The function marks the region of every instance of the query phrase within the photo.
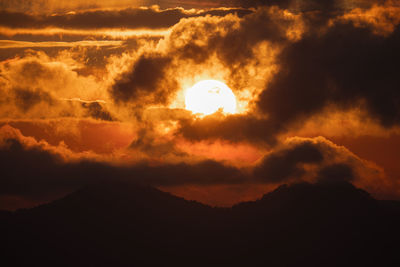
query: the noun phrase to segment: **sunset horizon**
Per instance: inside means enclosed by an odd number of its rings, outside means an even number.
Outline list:
[[[358,235],[367,238],[368,228],[375,234],[371,239],[380,240],[378,229],[368,223],[377,220],[378,225],[397,221],[400,201],[400,80],[398,64],[400,60],[400,0],[228,0],[208,1],[186,0],[85,0],[58,1],[54,0],[0,0],[0,153],[2,173],[0,177],[0,218],[14,227],[24,226],[23,221],[36,220],[39,230],[47,219],[71,212],[71,217],[88,212],[87,221],[107,222],[98,208],[123,220],[126,201],[139,201],[126,216],[132,224],[135,213],[145,217],[141,223],[151,231],[163,223],[177,229],[201,215],[211,220],[204,223],[204,239],[209,233],[221,247],[230,231],[238,231],[250,249],[237,258],[259,257],[262,245],[255,231],[271,234],[279,244],[279,236],[258,224],[258,219],[273,228],[281,224],[295,232],[281,240],[303,240],[302,231],[316,231],[308,243],[310,251],[318,251],[316,243],[323,242],[325,252],[330,249],[328,243],[339,244],[327,229],[318,228],[317,220],[337,229],[318,216],[338,221],[338,231],[359,245]],[[368,218],[359,233],[345,223],[354,211],[354,222],[364,223],[363,218]],[[314,227],[283,224],[284,219],[301,221]],[[110,259],[113,263],[128,246],[124,243]],[[290,253],[299,257],[283,266],[295,266],[302,258],[293,248]],[[163,233],[154,232],[154,243],[161,244]],[[233,227],[216,231],[222,222],[229,224],[231,219]],[[120,266],[132,266],[129,258],[124,256]],[[323,254],[314,265],[319,265],[328,254]],[[173,255],[175,241],[168,240]],[[304,219],[293,207],[304,210]],[[171,213],[171,218],[162,212],[163,207]],[[275,211],[281,209],[284,215],[281,219]],[[132,190],[132,197],[121,184]],[[153,249],[145,246],[144,255]],[[117,239],[110,231],[109,240]],[[392,262],[388,251],[386,263]],[[284,255],[283,248],[275,254]],[[220,257],[211,253],[209,259]],[[101,240],[92,243],[101,246]],[[245,228],[254,223],[252,230]],[[179,217],[186,212],[188,217]]]

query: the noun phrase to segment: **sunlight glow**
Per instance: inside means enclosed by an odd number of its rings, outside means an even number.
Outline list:
[[[219,81],[213,80],[204,80],[197,83],[192,87],[188,89],[185,94],[185,101],[186,109],[191,111],[197,114],[209,115],[214,113],[220,110],[224,113],[232,114],[236,113],[236,98],[231,89],[224,83]]]

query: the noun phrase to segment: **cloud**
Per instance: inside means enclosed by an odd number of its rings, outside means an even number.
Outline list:
[[[270,76],[263,74],[264,80],[263,90],[252,90],[253,97],[248,104],[253,107],[251,100],[256,101],[256,109],[250,109],[249,113],[222,118],[211,116],[206,118],[181,121],[180,133],[189,140],[226,139],[232,141],[266,142],[272,144],[276,141],[277,136],[303,126],[305,122],[319,115],[327,116],[331,113],[357,111],[359,118],[353,118],[360,121],[369,120],[385,128],[398,127],[400,120],[400,97],[397,92],[398,76],[395,70],[398,54],[396,48],[399,44],[399,25],[396,8],[388,4],[384,6],[373,6],[369,9],[357,9],[349,11],[348,15],[336,17],[321,24],[316,24],[311,27],[306,24],[296,29],[297,38],[288,38],[288,28],[293,23],[301,25],[295,15],[287,17],[271,14],[275,9],[262,8],[231,25],[231,30],[205,40],[197,40],[197,31],[190,32],[189,41],[178,46],[185,58],[190,58],[192,53],[198,56],[192,58],[197,62],[203,62],[214,52],[230,71],[226,80],[243,81],[234,84],[239,88],[248,86],[254,79],[246,69],[253,70],[254,64],[260,68],[260,64],[246,63],[262,58],[273,58],[261,67],[272,69]],[[276,52],[265,55],[254,49],[261,42],[268,42],[270,46],[275,42]],[[275,33],[268,31],[269,27],[255,27],[264,21],[269,25],[286,25],[281,28],[275,27]],[[183,21],[174,27],[181,38],[185,31],[179,27],[190,23]],[[309,14],[304,14],[300,17],[307,21]],[[200,31],[204,25],[196,24]],[[234,90],[235,94],[240,95],[240,91]],[[242,43],[238,40],[249,40]]]
[[[273,152],[262,159],[260,164],[254,169],[254,174],[257,179],[273,182],[281,182],[293,177],[301,177],[305,174],[305,170],[298,165],[303,164],[320,164],[324,159],[323,151],[319,150],[316,145],[309,141],[305,141],[292,147],[287,148]]]
[[[53,12],[67,12],[73,10],[119,9],[130,8],[135,7],[135,8],[147,6],[160,6],[163,8],[169,8],[184,7],[189,9],[196,8],[214,8],[224,6],[229,6],[226,0],[212,1],[203,1],[181,0],[172,1],[170,0],[163,0],[159,1],[149,0],[104,0],[100,1],[96,0],[87,0],[83,2],[79,0],[61,1],[55,0],[0,0],[0,8],[12,11],[26,12],[30,13]]]
[[[168,39],[170,48],[168,52],[177,53],[184,59],[189,57],[198,62],[202,61],[216,53],[218,59],[225,63],[228,68],[234,67],[234,64],[241,63],[241,66],[245,65],[250,60],[258,56],[253,49],[259,43],[263,41],[276,42],[284,42],[292,38],[289,34],[298,31],[300,35],[302,25],[300,17],[274,7],[272,8],[259,8],[255,12],[248,14],[242,18],[236,16],[228,15],[224,18],[212,17],[195,18],[183,20],[172,28],[172,31]]]
[[[25,112],[29,111],[32,107],[40,103],[41,102],[46,102],[50,105],[52,105],[54,101],[50,95],[49,93],[41,91],[42,90],[34,90],[32,91],[20,88],[14,88],[14,96],[15,96],[14,100],[17,106],[20,108]]]
[[[11,60],[1,62],[0,65],[2,91],[0,93],[2,96],[0,111],[0,118],[47,118],[76,117],[80,118],[91,117],[104,120],[110,120],[115,119],[110,112],[105,101],[108,97],[106,81],[99,81],[93,74],[85,75],[80,75],[85,69],[79,61],[66,56],[61,53],[54,57],[50,57],[41,52],[37,53],[33,53],[22,58],[15,58]],[[96,100],[104,100],[99,102]]]
[[[255,98],[262,82],[270,78],[273,67],[273,60],[277,46],[300,37],[302,25],[300,17],[276,8],[260,9],[241,18],[235,15],[229,14],[223,17],[207,16],[183,19],[171,28],[171,32],[155,46],[148,50],[144,49],[141,55],[136,58],[131,68],[116,81],[110,91],[116,102],[139,102],[143,104],[163,104],[168,106],[179,91],[196,81],[199,76],[213,76],[218,75],[235,85],[234,90],[239,94],[246,88],[251,92],[245,93],[248,99],[249,94]],[[249,78],[250,73],[258,75],[254,82]],[[244,103],[249,100],[238,100]]]
[[[128,108],[132,104],[137,107],[142,107],[156,104],[165,106],[171,104],[178,92],[183,86],[182,81],[188,77],[196,80],[198,75],[205,75],[200,71],[205,70],[215,74],[224,71],[236,88],[242,88],[244,84],[255,97],[261,81],[269,78],[271,71],[271,61],[272,55],[268,44],[262,42],[266,40],[279,43],[294,38],[293,32],[299,29],[291,29],[299,23],[299,18],[276,9],[260,9],[255,14],[249,13],[243,17],[227,12],[231,9],[215,9],[202,13],[196,13],[196,17],[184,19],[171,28],[171,32],[164,40],[154,40],[153,45],[150,41],[144,45],[139,44],[141,40],[136,41],[132,49],[136,50],[130,63],[116,71],[103,73],[109,77],[105,79],[100,74],[97,81],[93,75],[78,75],[87,73],[92,74],[99,68],[104,67],[104,58],[109,55],[109,51],[122,52],[111,47],[102,49],[93,56],[94,49],[88,48],[79,52],[81,59],[80,67],[68,66],[62,61],[57,64],[45,56],[29,60],[29,57],[12,62],[13,75],[24,70],[18,70],[18,66],[31,64],[33,69],[43,69],[48,75],[32,75],[28,75],[32,82],[25,86],[18,86],[33,91],[43,91],[55,99],[74,99],[78,98],[86,100],[100,99],[107,100],[111,96],[113,101],[107,101],[109,109],[111,105],[125,103]],[[70,108],[65,108],[55,112],[49,112],[55,116],[72,115],[81,109],[74,110]],[[260,78],[253,82],[248,82],[246,76],[255,72]],[[257,58],[256,51],[264,51],[269,56]],[[81,112],[75,116],[83,116],[94,114],[90,110]],[[108,109],[109,116],[100,116],[108,119],[118,117]],[[56,82],[65,80],[72,82],[59,87]],[[55,71],[57,65],[69,70],[64,73],[59,70]],[[262,32],[255,30],[260,23],[264,23]],[[91,65],[98,58],[103,66]],[[44,108],[37,108],[38,116],[44,116],[41,112]],[[119,113],[129,114],[128,109],[124,112],[118,107]],[[162,12],[153,8],[145,12]],[[82,90],[76,90],[82,86],[86,88],[84,96]],[[18,80],[10,75],[7,80],[12,81]],[[176,9],[180,12],[192,14],[188,11]],[[14,85],[8,84],[9,90],[13,90]],[[53,110],[60,105],[45,108]],[[57,77],[56,81],[47,83],[51,79]],[[134,112],[134,116],[138,116],[139,110]],[[101,78],[107,82],[98,83]],[[31,117],[36,110],[30,110]],[[63,104],[72,106],[71,102]],[[250,42],[239,42],[244,39]],[[210,68],[210,63],[216,66]],[[6,74],[12,74],[7,69]],[[247,101],[238,99],[243,103]],[[229,45],[235,42],[235,46]],[[28,80],[24,77],[22,81]],[[200,69],[199,64],[203,65]]]
[[[396,81],[393,70],[387,63],[393,62],[388,53],[379,53],[383,49],[388,51],[397,45],[397,31],[385,36],[377,35],[369,25],[356,25],[353,17],[340,16],[320,28],[310,28],[304,23],[309,15],[292,13],[276,7],[268,8],[261,7],[242,17],[216,9],[208,12],[220,13],[221,17],[179,9],[173,11],[188,14],[196,13],[196,17],[185,18],[171,28],[169,34],[163,39],[148,43],[144,40],[135,40],[134,51],[128,64],[112,67],[108,48],[96,53],[94,48],[78,51],[81,59],[72,63],[80,66],[69,65],[66,61],[57,62],[43,56],[39,58],[27,57],[10,63],[10,67],[4,71],[11,101],[19,91],[31,95],[33,99],[44,99],[29,107],[29,115],[34,117],[47,116],[62,116],[91,117],[108,120],[135,120],[143,117],[142,112],[151,105],[168,107],[174,102],[184,88],[191,85],[201,77],[208,77],[216,74],[230,85],[237,96],[239,105],[246,112],[228,117],[211,116],[200,120],[188,117],[170,120],[180,123],[176,134],[190,140],[225,139],[230,141],[256,143],[264,142],[274,145],[277,135],[290,131],[301,122],[323,112],[333,104],[336,108],[347,110],[364,107],[384,126],[396,125],[396,105],[397,97],[393,85]],[[365,82],[363,76],[374,74],[380,76],[376,81],[385,81],[385,87],[376,99],[384,98],[387,102],[374,103],[374,89],[382,85],[378,83]],[[79,99],[90,101],[100,99],[107,103],[87,104],[59,101],[59,99]],[[387,70],[380,72],[373,65],[370,52]],[[4,113],[11,114],[24,111],[20,102],[17,110],[5,109]],[[142,12],[165,12],[155,8],[148,8]],[[358,13],[373,12],[369,9],[359,9]],[[18,86],[10,83],[17,80],[23,81]],[[356,51],[363,54],[359,59],[354,56]],[[336,40],[342,40],[340,46],[334,45]],[[22,77],[21,72],[28,72],[28,77]],[[347,67],[341,68],[340,63],[345,62]],[[346,38],[338,38],[342,31]],[[101,70],[97,77],[92,75]],[[123,53],[120,49],[114,53]]]
[[[268,72],[273,54],[269,53],[273,50],[264,41],[275,43],[285,42],[297,37],[301,32],[301,25],[299,17],[274,8],[272,9],[261,9],[246,15],[241,18],[237,15],[229,14],[223,17],[205,15],[206,16],[183,19],[172,27],[169,34],[150,50],[145,50],[135,61],[131,69],[126,72],[112,87],[111,92],[116,101],[148,102],[150,104],[168,104],[167,96],[173,96],[183,86],[177,82],[193,77],[200,76],[209,69],[215,69],[212,74],[227,72],[227,76],[240,88],[245,81],[249,72],[260,72],[261,77],[263,72]],[[258,58],[260,50],[269,54],[264,58]],[[253,91],[257,87],[251,84]],[[265,70],[257,70],[265,67]]]
[[[357,27],[371,27],[374,33],[384,35],[389,35],[395,30],[396,26],[400,24],[400,7],[392,1],[387,1],[381,5],[373,5],[370,9],[366,9],[356,8],[344,14],[335,18],[334,21],[350,21]]]
[[[142,55],[135,63],[131,72],[126,73],[123,77],[114,84],[111,90],[111,93],[117,102],[144,102],[152,104],[165,103],[167,102],[167,98],[170,94],[169,89],[175,85],[169,85],[165,86],[160,83],[163,82],[168,82],[165,78],[165,68],[171,61],[171,59],[167,57],[155,54],[156,55]],[[150,99],[145,99],[150,97]]]
[[[0,11],[0,26],[11,28],[56,28],[79,29],[119,28],[132,29],[153,29],[168,28],[178,23],[181,19],[186,18],[210,15],[215,16],[223,16],[235,13],[242,16],[252,12],[241,8],[225,9],[216,9],[208,11],[188,12],[181,8],[174,8],[163,10],[154,8],[131,8],[116,10],[99,10],[76,12],[61,14],[31,14],[19,12],[13,12],[5,10]]]
[[[331,183],[344,181],[357,183],[358,185],[372,183],[379,184],[379,180],[385,175],[380,168],[369,162],[361,159],[344,147],[336,145],[323,137],[309,138],[292,137],[279,144],[263,157],[254,167],[252,171],[255,181],[262,183],[285,183],[303,180],[311,182],[329,182]]]
[[[370,28],[364,28],[356,27],[350,23],[338,23],[327,29],[323,34],[312,32],[300,40],[286,47],[279,57],[281,71],[276,74],[261,95],[258,104],[259,108],[268,115],[270,119],[285,125],[304,119],[321,112],[330,105],[346,110],[360,107],[365,110],[385,128],[400,124],[400,97],[397,87],[399,81],[395,66],[400,57],[398,51],[400,32],[399,27],[388,37],[374,34]]]
[[[58,147],[62,143],[62,147],[66,147],[73,152],[79,157],[80,153],[92,153],[98,156],[106,157],[112,162],[114,157],[121,151],[129,146],[136,137],[136,129],[130,123],[115,121],[92,119],[93,118],[79,119],[68,117],[53,119],[18,119],[20,120],[5,119],[0,121],[0,127],[7,125],[20,131],[22,136],[31,137],[37,140],[45,140],[50,146]]]
[[[147,163],[137,163],[133,165],[116,165],[100,161],[98,157],[89,153],[75,153],[62,146],[52,146],[44,141],[38,142],[32,138],[22,136],[20,132],[9,126],[3,126],[0,130],[0,164],[4,170],[0,183],[0,195],[20,195],[33,198],[48,194],[52,195],[58,192],[59,194],[76,189],[86,184],[106,180],[123,180],[127,179],[141,183],[155,185],[209,184],[220,183],[237,183],[243,181],[241,173],[238,169],[210,160],[191,164],[183,163],[154,165]]]
[[[318,174],[318,179],[320,182],[327,183],[348,182],[350,182],[355,178],[353,169],[349,165],[341,163],[337,163],[337,164],[330,165],[320,170]]]
[[[113,46],[123,45],[122,41],[89,41],[67,42],[30,42],[24,41],[4,40],[0,40],[0,49],[13,48],[33,48],[37,47],[42,48],[47,48],[52,47],[50,48],[58,47],[65,48],[70,47],[74,47],[81,46],[79,47],[90,46],[95,46],[97,47],[102,46],[115,47]]]
[[[129,0],[104,0],[100,1],[90,0],[83,2],[79,0],[64,1],[50,0],[34,0],[30,1],[24,0],[0,0],[0,7],[7,10],[23,12],[46,12],[69,11],[77,9],[111,8],[118,8],[130,6],[138,6],[146,4],[144,1],[138,0],[133,1]]]
[[[275,143],[276,141],[272,134],[274,131],[273,125],[269,125],[269,121],[249,115],[238,115],[224,116],[218,113],[202,118],[193,118],[180,120],[178,132],[180,134],[185,138],[192,141],[209,140],[216,140],[220,139],[235,142],[245,141],[251,143],[261,143],[266,141],[269,143]]]
[[[335,11],[344,11],[352,9],[357,7],[368,8],[372,6],[370,5],[381,3],[386,1],[376,0],[354,0],[350,1],[344,0],[326,0],[322,1],[316,0],[258,0],[248,1],[238,0],[234,0],[234,3],[244,7],[272,6],[278,6],[284,9],[288,9],[299,12],[316,11],[332,12]]]
[[[44,141],[37,142],[33,137],[25,137],[17,130],[9,126],[3,126],[0,130],[0,165],[4,171],[0,181],[0,196],[19,196],[29,199],[44,199],[46,195],[52,197],[72,191],[87,184],[94,183],[101,181],[124,180],[135,181],[142,184],[165,187],[191,185],[200,186],[252,184],[278,184],[305,180],[310,181],[324,181],[351,180],[362,179],[359,174],[371,172],[371,167],[344,148],[336,146],[324,138],[291,138],[267,154],[255,166],[244,168],[237,168],[218,161],[208,160],[198,160],[191,163],[155,162],[147,159],[137,161],[133,163],[117,164],[93,153],[77,153],[70,150],[64,145],[53,146]]]
[[[83,102],[82,107],[87,109],[87,112],[88,116],[99,120],[110,121],[111,121],[115,120],[110,112],[106,110],[105,106],[98,102],[91,102],[89,103],[84,103]]]

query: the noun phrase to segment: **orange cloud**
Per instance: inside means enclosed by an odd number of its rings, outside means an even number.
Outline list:
[[[372,27],[375,34],[387,36],[391,34],[396,28],[400,23],[400,6],[396,5],[394,1],[386,1],[385,5],[373,5],[370,9],[366,9],[356,8],[345,14],[335,19],[333,22],[338,21],[351,21],[355,26],[359,27],[363,27],[367,26]]]
[[[129,146],[132,141],[136,136],[133,127],[129,124],[117,122],[98,121],[89,119],[81,120],[67,118],[62,119],[46,120],[14,120],[0,121],[0,125],[8,125],[19,130],[22,135],[32,137],[37,140],[45,140],[49,145],[56,146],[62,143],[72,151],[78,153],[87,151],[91,151],[98,154],[109,154],[119,150],[124,149]]]

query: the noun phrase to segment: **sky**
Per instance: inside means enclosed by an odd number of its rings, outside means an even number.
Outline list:
[[[400,59],[400,2],[392,0],[254,0],[188,1],[113,0],[95,1],[17,0],[0,0],[0,165],[2,172],[0,179],[0,209],[11,210],[30,207],[59,198],[90,183],[117,180],[127,180],[153,186],[179,196],[214,206],[229,206],[242,201],[254,200],[281,185],[301,182],[328,183],[345,181],[365,190],[378,199],[400,199],[400,88],[398,66]],[[201,114],[190,109],[186,101],[187,93],[195,84],[205,80],[215,80],[229,87],[236,102],[234,111],[226,112],[223,106],[210,114]],[[206,98],[199,106],[206,105],[212,100]]]

